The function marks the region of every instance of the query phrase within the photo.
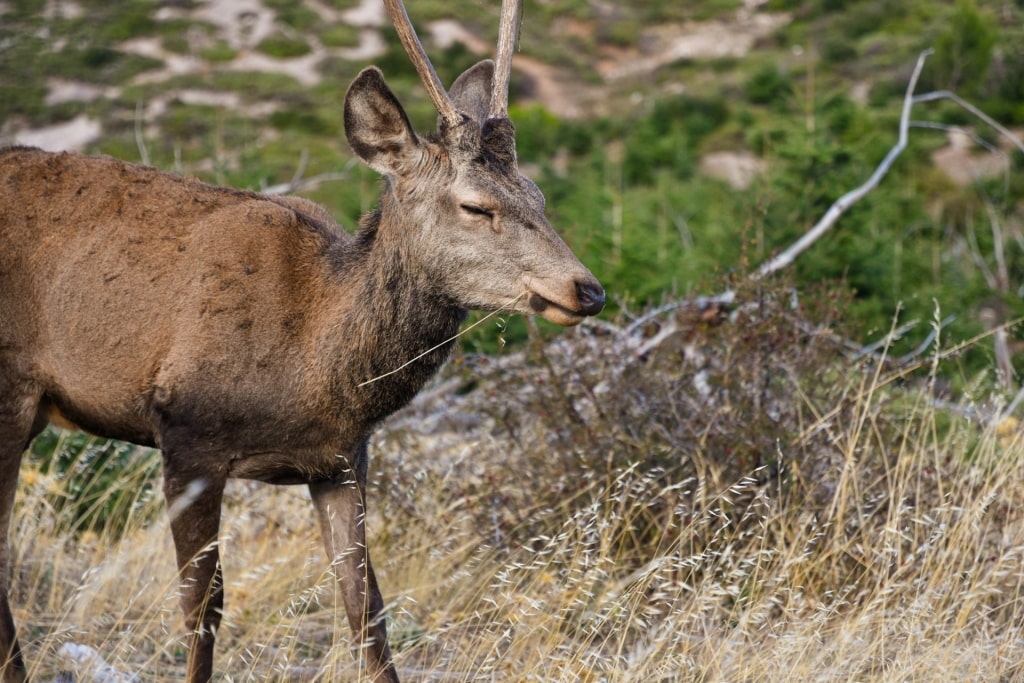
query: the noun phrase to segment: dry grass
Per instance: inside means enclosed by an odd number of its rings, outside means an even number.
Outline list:
[[[398,669],[406,681],[1024,681],[1024,522],[1024,440],[1011,422],[991,426],[934,405],[931,374],[899,385],[883,360],[844,361],[819,333],[800,332],[789,312],[762,305],[721,314],[669,312],[632,329],[585,330],[488,367],[454,367],[448,384],[474,380],[474,386],[425,396],[376,440],[372,468],[370,543],[389,608]],[[126,533],[69,533],[69,519],[52,505],[53,483],[26,464],[12,537],[15,556],[14,607],[36,680],[51,680],[64,666],[58,651],[66,641],[91,645],[115,668],[146,681],[180,680],[185,656],[167,523],[129,523]],[[218,649],[219,680],[359,680],[360,674],[304,490],[233,484],[223,525],[228,601]],[[784,348],[757,360],[756,349],[781,342]],[[145,520],[149,503],[135,506],[134,519]],[[644,347],[662,331],[662,344]]]

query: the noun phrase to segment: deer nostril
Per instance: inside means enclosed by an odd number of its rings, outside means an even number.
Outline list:
[[[592,283],[583,283],[577,282],[576,287],[577,297],[581,311],[586,315],[590,316],[598,314],[603,309],[606,299],[605,290],[596,281]]]

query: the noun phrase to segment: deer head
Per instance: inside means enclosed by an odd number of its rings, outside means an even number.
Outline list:
[[[483,310],[505,309],[537,314],[559,325],[574,325],[602,310],[606,295],[597,280],[576,258],[546,220],[544,197],[535,184],[518,172],[514,127],[506,112],[513,37],[518,15],[518,1],[504,1],[497,62],[483,61],[463,73],[446,93],[426,56],[400,1],[384,0],[396,28],[439,113],[437,134],[422,137],[414,131],[404,110],[375,67],[364,69],[351,85],[344,104],[345,133],[352,148],[363,161],[386,177],[380,220],[431,258],[422,264],[426,287],[464,308]]]

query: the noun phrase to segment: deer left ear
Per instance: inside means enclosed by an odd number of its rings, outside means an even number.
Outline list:
[[[488,59],[480,62],[468,69],[456,79],[449,92],[449,96],[458,110],[468,116],[482,126],[488,117],[492,87],[492,83],[495,65],[492,60]],[[439,128],[442,123],[439,116]]]
[[[347,92],[344,105],[344,122],[346,137],[355,154],[370,167],[385,175],[400,176],[409,172],[421,155],[422,146],[403,108],[386,83],[380,70],[374,67],[367,67],[354,79]]]

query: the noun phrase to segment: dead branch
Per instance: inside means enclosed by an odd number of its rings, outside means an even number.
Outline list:
[[[332,172],[320,174],[307,178],[302,178],[308,165],[308,154],[304,149],[298,166],[291,182],[263,187],[261,191],[265,194],[277,195],[282,194],[290,194],[315,187],[326,182],[338,181],[347,179],[352,168],[356,165],[357,159],[354,157],[348,161],[340,172]]]
[[[136,110],[134,120],[134,133],[136,145],[140,155],[141,162],[145,165],[151,164],[147,145],[144,138],[143,123],[143,111],[142,102],[138,101],[136,105]]]
[[[918,95],[911,98],[914,104],[947,99],[952,101],[997,131],[1020,151],[1024,154],[1024,141],[1007,128],[961,97],[950,91],[941,90]]]

